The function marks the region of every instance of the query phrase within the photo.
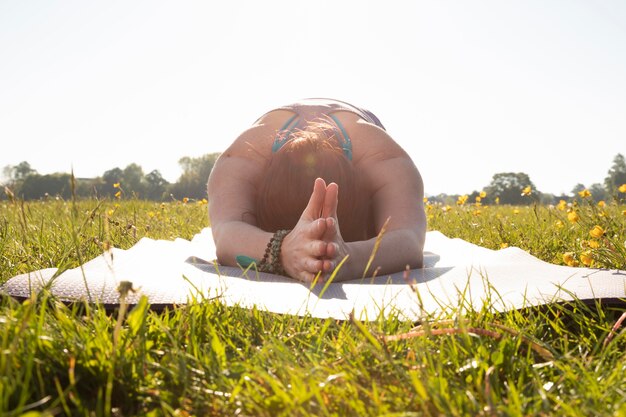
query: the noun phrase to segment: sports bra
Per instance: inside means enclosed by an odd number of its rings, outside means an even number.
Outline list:
[[[352,159],[352,143],[348,135],[340,121],[333,113],[339,111],[347,111],[357,115],[362,119],[379,127],[385,129],[379,119],[371,111],[357,107],[345,102],[338,100],[323,98],[310,98],[285,106],[280,107],[273,110],[287,110],[295,113],[286,122],[278,132],[276,137],[272,145],[272,152],[276,152],[286,143],[290,140],[293,132],[297,129],[304,129],[307,123],[316,120],[332,121],[337,134],[336,136],[345,156],[350,160]]]

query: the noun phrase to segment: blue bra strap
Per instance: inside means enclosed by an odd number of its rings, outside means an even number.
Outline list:
[[[290,117],[280,130],[275,139],[272,146],[272,152],[277,152],[288,140],[291,133],[292,123],[297,119],[298,115],[294,114],[291,118]],[[278,136],[287,130],[288,131],[281,136]]]
[[[340,144],[344,153],[348,160],[352,160],[352,144],[350,139],[348,135],[343,126],[336,116],[332,115],[328,115],[335,123],[340,130],[342,135],[344,139]]]

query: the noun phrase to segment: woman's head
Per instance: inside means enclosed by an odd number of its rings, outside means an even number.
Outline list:
[[[305,130],[295,132],[290,140],[271,156],[267,172],[258,191],[256,212],[258,226],[264,230],[271,231],[294,228],[309,200],[315,179],[319,177],[324,179],[326,183],[335,182],[339,187],[338,217],[343,239],[349,241],[364,239],[368,233],[369,197],[362,178],[356,171],[351,161],[347,159],[333,134],[332,127],[325,123],[310,123]]]

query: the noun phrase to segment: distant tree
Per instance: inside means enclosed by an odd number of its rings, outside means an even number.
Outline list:
[[[608,174],[604,181],[605,188],[608,193],[613,196],[618,195],[619,192],[618,189],[621,185],[626,184],[626,160],[622,154],[617,154],[614,158],[612,167],[609,169]],[[624,193],[619,196],[623,197]]]
[[[102,176],[103,184],[103,188],[99,190],[99,193],[104,196],[113,196],[118,190],[113,186],[117,183],[121,183],[123,176],[123,171],[117,167],[112,169],[105,172]]]
[[[2,184],[3,183],[11,178],[12,173],[12,169],[13,167],[9,165],[6,166],[2,168],[2,174],[0,178],[2,180]]]
[[[36,174],[38,172],[34,169],[33,169],[29,163],[24,161],[15,166],[8,165],[3,168],[3,176],[10,180],[12,182],[23,180],[23,179],[32,174]]]
[[[598,202],[602,200],[607,200],[610,196],[610,194],[608,193],[603,185],[599,183],[593,183],[589,188],[589,190],[592,195],[593,201]]]
[[[183,172],[177,182],[171,185],[170,192],[174,198],[181,199],[186,197],[190,198],[201,199],[206,198],[206,187],[209,175],[220,153],[210,153],[198,158],[183,157],[179,160],[179,164],[183,170]]]
[[[584,184],[578,183],[573,188],[571,192],[575,199],[576,197],[577,199],[579,193],[586,189],[586,187]]]
[[[622,154],[618,154],[613,158],[613,163],[607,174],[607,177],[605,178],[604,185],[608,192],[612,193],[623,184],[626,184],[626,162],[625,158]]]
[[[428,196],[429,201],[433,203],[439,203],[443,205],[454,205],[458,198],[458,195],[450,195],[443,193],[441,193],[436,195]]]
[[[144,179],[145,187],[145,198],[151,200],[161,200],[166,192],[169,182],[162,177],[161,173],[157,170],[154,170],[149,173],[145,175]]]
[[[554,195],[550,193],[540,193],[539,196],[539,200],[540,204],[546,205],[553,204],[559,201],[557,197]]]
[[[486,199],[482,199],[482,197],[480,197],[480,192],[478,191],[474,191],[468,195],[468,199],[467,202],[471,204],[475,203],[477,201],[477,197],[483,203],[487,202],[486,201]]]
[[[144,174],[143,169],[139,165],[135,163],[131,163],[123,170],[122,179],[123,188],[127,195],[133,194],[137,197],[143,197],[144,191],[144,182],[143,184]]]
[[[528,175],[524,173],[515,173],[509,172],[507,173],[498,173],[494,175],[490,184],[485,189],[486,192],[490,199],[500,198],[499,199],[500,204],[522,205],[529,204],[535,200],[522,195],[523,190],[527,187],[531,188],[533,193],[538,193]]]
[[[557,203],[563,200],[567,202],[568,202],[572,199],[570,195],[562,194],[559,195],[554,195],[553,197],[553,201],[550,203]]]
[[[22,180],[15,193],[25,200],[31,200],[44,198],[50,196],[57,196],[66,199],[72,198],[70,178],[70,174],[64,173],[58,173],[47,175],[31,174]]]
[[[94,178],[75,178],[75,192],[77,197],[84,198],[99,198],[101,195],[101,190],[105,189],[104,183],[101,177],[96,177]]]

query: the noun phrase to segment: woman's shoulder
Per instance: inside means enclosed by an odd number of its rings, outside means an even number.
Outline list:
[[[242,132],[222,154],[226,157],[239,157],[256,160],[267,161],[271,155],[272,144],[279,129],[281,124],[291,113],[285,110],[274,110],[263,115],[250,127]]]

